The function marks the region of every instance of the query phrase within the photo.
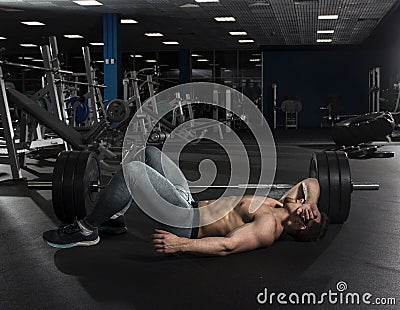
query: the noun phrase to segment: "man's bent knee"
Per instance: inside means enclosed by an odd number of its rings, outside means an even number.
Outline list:
[[[143,174],[146,173],[146,164],[140,161],[133,161],[126,164],[124,164],[123,171],[125,179],[126,180],[130,179],[128,180],[134,179],[145,175]]]
[[[146,146],[145,149],[145,156],[146,158],[154,156],[160,153],[161,152],[157,147],[153,146]]]

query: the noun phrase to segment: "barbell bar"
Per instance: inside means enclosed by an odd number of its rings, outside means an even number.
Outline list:
[[[282,184],[278,183],[276,184],[249,184],[227,185],[189,185],[189,188],[202,188],[206,189],[211,188],[217,188],[250,189],[270,189],[271,191],[278,190],[288,190],[292,188],[295,184]],[[380,186],[381,185],[377,183],[363,182],[362,183],[358,182],[357,183],[351,182],[352,190],[361,191],[365,190],[366,191],[379,190]],[[29,188],[39,190],[51,190],[52,182],[48,181],[39,181],[33,180],[27,182]],[[94,192],[99,191],[107,187],[96,182],[91,183],[91,190]]]
[[[11,62],[4,60],[0,60],[0,64],[5,65],[7,65],[17,67],[33,69],[37,70],[48,71],[56,72],[66,74],[73,74],[73,71],[66,70],[53,68],[54,69],[46,68],[44,67],[31,65],[18,63]]]
[[[237,185],[209,185],[211,186],[203,185],[189,185],[189,188],[233,188],[244,189],[242,188],[251,189],[263,189],[278,190],[291,189],[295,184],[239,184]],[[380,184],[376,183],[366,182],[351,182],[352,190],[360,191],[363,190],[369,191],[372,190],[379,190]]]
[[[103,84],[94,84],[85,82],[73,81],[66,80],[62,79],[55,79],[56,84],[57,83],[61,83],[70,84],[79,85],[90,86],[100,88],[107,88],[107,86]]]
[[[96,203],[99,191],[106,187],[100,184],[101,175],[98,158],[95,153],[87,151],[75,151],[69,152],[65,151],[60,153],[54,168],[52,182],[34,181],[28,181],[28,188],[45,190],[52,189],[52,195],[53,207],[57,217],[64,223],[72,222],[76,218],[80,219],[90,212]],[[320,194],[318,205],[320,211],[328,214],[331,223],[338,224],[344,223],[348,217],[351,205],[351,194],[353,190],[379,190],[380,184],[371,182],[360,183],[352,182],[349,161],[345,152],[325,151],[318,153],[313,153],[310,163],[309,177],[318,179],[320,186]],[[190,188],[227,188],[252,189],[289,190],[295,184],[280,184],[248,184],[226,185],[194,185]]]
[[[50,181],[43,181],[31,180],[26,182],[29,189],[42,190],[52,190],[52,182]],[[99,183],[100,182],[93,181],[91,185],[90,186],[90,190],[93,192],[97,192],[101,190],[106,188],[106,186]]]

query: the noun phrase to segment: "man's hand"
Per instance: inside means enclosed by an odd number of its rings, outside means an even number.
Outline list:
[[[184,244],[184,238],[179,237],[169,232],[163,230],[155,229],[155,234],[152,235],[153,239],[154,246],[156,250],[157,253],[170,254],[178,252],[182,249],[179,248]]]
[[[313,204],[305,203],[297,209],[296,212],[304,222],[307,222],[314,219],[318,218],[318,216],[319,212],[316,204]]]

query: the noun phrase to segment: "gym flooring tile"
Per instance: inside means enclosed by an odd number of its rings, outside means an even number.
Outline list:
[[[186,255],[161,256],[154,253],[149,236],[154,225],[140,210],[131,207],[126,216],[128,233],[118,236],[101,235],[101,241],[97,246],[58,250],[47,246],[41,239],[42,232],[59,225],[52,210],[49,192],[25,190],[21,185],[0,187],[0,309],[260,309],[281,308],[278,303],[261,305],[257,303],[256,296],[266,288],[269,292],[300,293],[306,292],[323,293],[329,290],[336,291],[337,283],[343,281],[349,286],[346,292],[362,293],[369,292],[375,297],[396,298],[396,302],[400,304],[400,211],[399,207],[400,195],[398,187],[400,177],[400,146],[385,146],[382,150],[396,151],[396,157],[391,159],[350,160],[353,181],[381,183],[380,191],[353,192],[350,216],[345,225],[330,225],[326,237],[318,243],[296,243],[285,235],[270,248],[224,257],[201,257]],[[282,137],[277,137],[278,166],[275,180],[283,183],[296,182],[308,175],[310,154],[329,142],[322,132],[312,137],[308,131],[281,132]],[[202,152],[193,148],[185,159],[185,174],[196,177],[196,163]],[[366,306],[322,304],[297,306],[298,309],[361,309]],[[212,197],[218,195],[222,191],[211,189],[197,196]],[[398,306],[370,306],[375,309],[398,309]],[[216,149],[213,154],[217,159],[220,155]],[[224,167],[224,177],[230,173]]]

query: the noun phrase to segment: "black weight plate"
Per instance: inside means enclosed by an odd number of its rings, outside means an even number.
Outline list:
[[[98,158],[96,154],[92,153],[89,158],[85,176],[86,180],[86,182],[91,184],[96,183],[100,184],[101,178],[101,172]],[[89,195],[86,196],[86,206],[87,214],[90,214],[94,208],[97,202],[100,195],[98,191],[89,191]]]
[[[358,148],[354,146],[349,146],[345,147],[341,147],[343,148],[336,150],[338,151],[347,152],[351,152],[357,150]]]
[[[384,151],[381,151],[377,152],[370,154],[364,157],[367,158],[392,158],[396,155],[395,154],[394,152]]]
[[[311,160],[310,164],[310,168],[309,177],[317,178],[320,186],[320,196],[318,202],[318,209],[322,212],[329,214],[329,200],[330,190],[329,177],[328,179],[329,173],[328,166],[326,157],[324,153],[314,153]]]
[[[368,147],[360,147],[360,148],[353,151],[348,152],[348,156],[351,158],[364,158],[364,157],[374,153],[377,151],[378,147],[376,146],[370,146]]]
[[[325,151],[325,155],[327,159],[328,167],[329,174],[328,175],[330,187],[329,196],[329,206],[330,206],[328,215],[331,223],[338,223],[341,206],[341,190],[340,173],[340,169],[337,157],[336,152],[330,151]]]
[[[352,183],[351,178],[351,173],[348,159],[346,153],[342,152],[337,152],[337,159],[338,157],[341,185],[341,206],[339,215],[338,219],[338,223],[344,223],[347,219],[349,215],[351,204]]]
[[[70,154],[65,166],[65,169],[63,183],[63,198],[64,208],[66,223],[72,223],[76,219],[76,215],[74,201],[74,186],[73,186],[75,178],[75,169],[79,156],[81,152],[79,151],[72,151]]]
[[[66,151],[62,151],[59,155],[55,164],[52,176],[52,202],[53,208],[57,218],[62,222],[66,223],[64,208],[63,197],[63,181],[66,162],[67,162],[70,152]]]
[[[107,115],[109,119],[110,122],[114,122],[118,123],[124,120],[128,117],[129,113],[129,107],[125,101],[118,99],[113,99],[115,100],[111,101],[107,107]]]
[[[81,219],[91,212],[95,205],[97,201],[98,197],[98,193],[91,190],[92,183],[100,183],[100,169],[98,160],[97,155],[93,152],[85,151],[80,154],[75,170],[74,191],[74,203],[76,214],[78,219]]]

